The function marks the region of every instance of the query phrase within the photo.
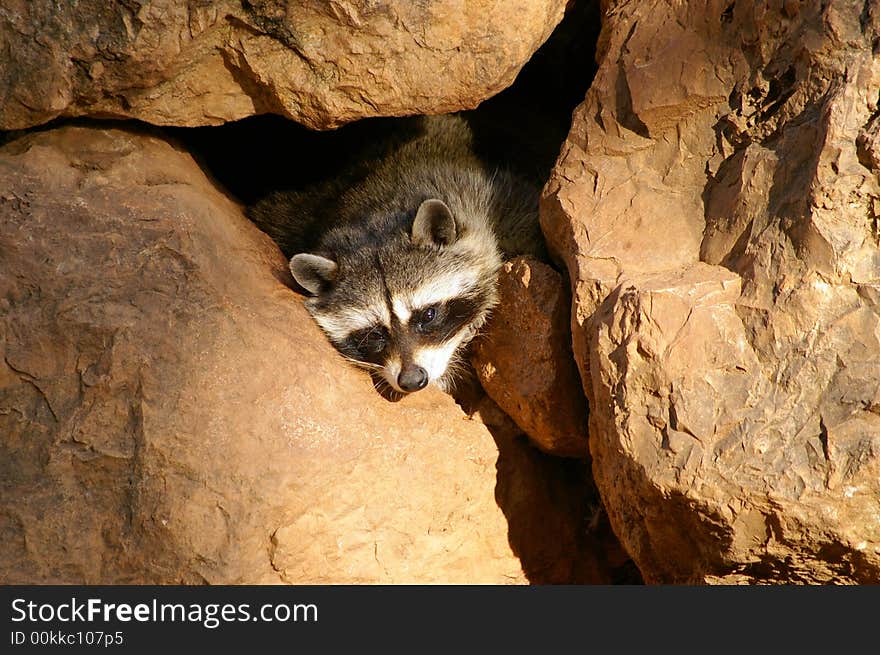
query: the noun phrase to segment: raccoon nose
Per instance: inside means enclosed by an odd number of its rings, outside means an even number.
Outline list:
[[[411,366],[403,370],[398,377],[398,384],[400,388],[407,392],[413,392],[424,388],[428,382],[428,374],[422,367],[416,366]]]

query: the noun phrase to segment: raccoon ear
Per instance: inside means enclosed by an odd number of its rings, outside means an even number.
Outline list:
[[[412,240],[415,244],[434,245],[440,246],[452,244],[456,239],[457,233],[455,221],[451,211],[445,203],[438,199],[428,199],[421,204],[416,214],[412,229]]]
[[[338,270],[337,263],[325,257],[312,254],[302,253],[294,256],[290,262],[290,270],[297,283],[313,295],[318,295],[324,287],[335,280]]]

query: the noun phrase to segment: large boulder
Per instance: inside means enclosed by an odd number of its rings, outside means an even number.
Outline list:
[[[33,0],[8,3],[0,13],[0,129],[18,129],[44,123],[58,116],[134,117],[153,124],[185,126],[212,125],[270,111],[323,130],[366,116],[438,113],[473,107],[506,87],[563,16],[566,0],[437,0],[429,3],[382,0],[367,3],[276,0],[204,0],[196,3],[161,0],[127,3],[90,0],[74,3]]]
[[[581,481],[558,475],[556,465],[508,433],[498,442],[482,420],[469,419],[448,395],[428,390],[391,404],[374,391],[369,376],[342,362],[304,310],[278,248],[241,215],[241,208],[215,187],[188,154],[154,134],[117,129],[67,127],[23,136],[0,148],[0,581],[6,583],[428,583],[608,582],[609,568],[589,550],[581,532],[585,514]]]
[[[573,346],[590,403],[590,442],[595,478],[615,530],[649,582],[879,582],[880,576],[880,266],[878,114],[880,12],[874,4],[816,1],[800,3],[650,3],[608,2],[597,57],[600,67],[593,85],[573,119],[572,129],[542,202],[542,224],[553,251],[567,265],[573,290]]]
[[[587,406],[570,346],[569,299],[562,276],[546,264],[530,257],[517,257],[502,266],[498,282],[499,302],[483,335],[475,341],[471,359],[480,382],[491,398],[506,412],[540,449],[550,454],[568,457],[587,458]]]

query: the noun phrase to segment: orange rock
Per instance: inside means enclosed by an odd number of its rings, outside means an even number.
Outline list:
[[[874,153],[880,65],[872,50],[880,32],[877,15],[854,5],[801,3],[799,9],[732,5],[723,13],[690,5],[617,3],[603,24],[597,78],[573,119],[572,130],[542,200],[542,224],[551,249],[566,263],[573,291],[572,343],[590,402],[590,443],[595,479],[615,531],[649,582],[723,582],[877,583],[880,579],[880,322],[877,303],[880,276],[876,200],[880,193]]]
[[[19,3],[0,20],[0,37],[10,55],[0,60],[0,131],[39,125],[59,116],[133,117],[153,124],[184,126],[213,125],[271,111],[313,128],[325,129],[368,116],[450,112],[475,106],[511,84],[520,68],[546,39],[563,15],[565,0],[481,0],[475,1],[437,0],[427,4],[381,0],[377,2],[296,3],[279,0],[252,1],[214,0],[197,4],[163,0],[141,3],[136,12],[125,4],[95,5],[93,9],[38,0]]]
[[[547,453],[571,457],[587,457],[587,407],[570,347],[569,304],[562,277],[549,266],[531,258],[519,257],[505,264],[499,278],[499,302],[485,333],[475,344],[472,360],[481,383],[491,398],[511,417],[536,445]]]

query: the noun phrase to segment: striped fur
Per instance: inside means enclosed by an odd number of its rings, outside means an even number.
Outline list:
[[[389,386],[399,392],[412,391],[401,386],[402,374],[419,366],[427,375],[428,383],[447,388],[451,385],[450,364],[461,358],[462,351],[485,322],[497,302],[496,277],[503,259],[521,253],[544,254],[537,218],[538,188],[506,171],[489,170],[473,155],[470,130],[462,119],[452,116],[424,117],[420,134],[365,166],[370,172],[344,189],[338,180],[304,193],[275,193],[251,208],[250,216],[292,256],[291,269],[298,282],[311,294],[305,305],[329,339],[345,358],[379,373]],[[357,163],[357,170],[365,170],[364,162]]]

